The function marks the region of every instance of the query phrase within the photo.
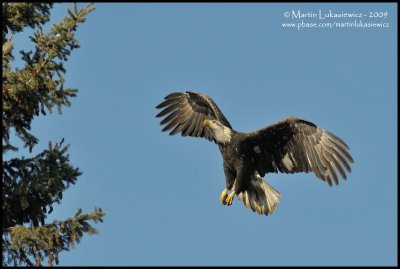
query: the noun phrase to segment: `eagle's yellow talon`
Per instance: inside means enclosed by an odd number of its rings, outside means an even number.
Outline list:
[[[224,204],[228,205],[228,206],[232,205],[235,193],[233,190],[232,193],[229,194],[226,198],[224,202]]]
[[[229,191],[225,188],[222,192],[220,196],[220,199],[221,203],[225,205],[226,204],[225,201],[228,195],[227,192]]]

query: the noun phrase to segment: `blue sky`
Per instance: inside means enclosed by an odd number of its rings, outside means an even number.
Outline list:
[[[63,136],[70,145],[70,160],[84,172],[77,183],[64,193],[64,199],[49,219],[64,219],[74,214],[79,207],[87,212],[98,206],[107,212],[103,223],[96,225],[101,235],[87,236],[70,252],[60,254],[61,265],[369,265],[396,265],[397,258],[397,4],[228,4],[160,4],[98,3],[86,23],[80,26],[77,35],[82,47],[73,52],[66,66],[66,87],[79,88],[79,93],[62,115],[55,114],[35,119],[32,130],[41,140],[35,151],[40,152],[50,140],[59,141]],[[213,98],[235,129],[246,132],[261,128],[288,116],[304,118],[336,134],[348,143],[355,162],[346,182],[341,181],[338,187],[330,187],[311,174],[269,174],[265,179],[283,195],[273,215],[266,217],[255,214],[236,199],[231,207],[222,206],[218,199],[225,183],[220,153],[215,145],[203,139],[172,137],[161,131],[155,107],[170,92],[186,90],[200,91]],[[361,18],[366,22],[388,22],[389,28],[319,28],[287,29],[281,26],[285,22],[299,23],[297,19],[285,19],[284,13],[291,10],[335,12],[389,12],[386,19]],[[68,4],[55,5],[52,20],[56,21],[65,15]],[[16,35],[16,47],[26,47],[28,38]],[[306,22],[322,22],[315,17]]]

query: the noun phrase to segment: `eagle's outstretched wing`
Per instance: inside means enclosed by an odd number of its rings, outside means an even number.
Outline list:
[[[163,102],[156,106],[157,109],[164,109],[155,116],[158,117],[166,117],[159,123],[162,125],[166,125],[161,131],[168,131],[172,129],[169,134],[174,135],[180,133],[184,136],[203,137],[211,141],[214,140],[208,128],[204,128],[203,123],[204,119],[215,119],[231,129],[231,126],[218,107],[211,98],[204,94],[192,92],[174,92],[165,97]]]
[[[248,133],[245,140],[248,142],[258,157],[256,168],[262,177],[265,173],[274,172],[292,173],[301,172],[314,172],[317,177],[325,181],[331,186],[333,181],[338,186],[338,180],[337,171],[346,180],[346,175],[345,168],[348,172],[352,172],[349,163],[354,162],[348,151],[349,148],[345,142],[333,134],[321,128],[310,122],[301,119],[289,117],[272,125],[254,132]]]

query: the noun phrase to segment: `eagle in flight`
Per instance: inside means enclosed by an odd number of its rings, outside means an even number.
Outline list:
[[[254,132],[244,133],[234,130],[219,108],[209,96],[201,93],[188,91],[186,92],[176,92],[166,95],[165,100],[155,107],[162,110],[155,117],[164,117],[160,123],[163,127],[162,131],[168,131],[171,136],[179,133],[183,136],[202,137],[216,143],[223,157],[223,167],[226,181],[226,185],[220,196],[221,203],[228,206],[232,205],[235,194],[247,207],[261,215],[271,215],[280,199],[280,193],[276,190],[263,179],[266,173],[285,173],[312,172],[331,187],[333,183],[338,185],[338,173],[346,181],[346,172],[352,172],[349,163],[353,162],[348,145],[337,136],[308,121],[293,117],[289,117]]]

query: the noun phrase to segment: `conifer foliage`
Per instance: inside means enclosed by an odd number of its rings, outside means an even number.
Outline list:
[[[2,48],[2,169],[2,265],[44,265],[46,261],[48,265],[58,264],[60,251],[68,251],[79,242],[84,234],[94,234],[98,231],[90,224],[100,222],[105,213],[96,207],[92,213],[84,214],[80,208],[74,216],[63,221],[46,222],[46,217],[53,212],[53,204],[61,202],[63,193],[71,184],[75,184],[82,171],[71,165],[67,152],[69,145],[64,145],[64,139],[56,143],[49,142],[47,149],[32,157],[16,157],[19,149],[13,141],[19,139],[32,155],[32,148],[40,141],[30,132],[32,120],[38,116],[53,112],[55,107],[61,113],[63,107],[71,105],[70,99],[76,96],[77,90],[63,87],[65,70],[63,63],[68,60],[71,52],[80,47],[75,37],[75,33],[79,25],[85,22],[86,16],[95,9],[91,3],[79,10],[76,4],[71,12],[69,8],[65,18],[54,24],[48,32],[44,33],[42,28],[49,20],[53,3],[8,2],[2,4],[3,11]],[[34,46],[33,51],[19,51],[23,64],[22,68],[14,68],[13,36],[30,28],[34,30],[34,35],[29,37]]]

